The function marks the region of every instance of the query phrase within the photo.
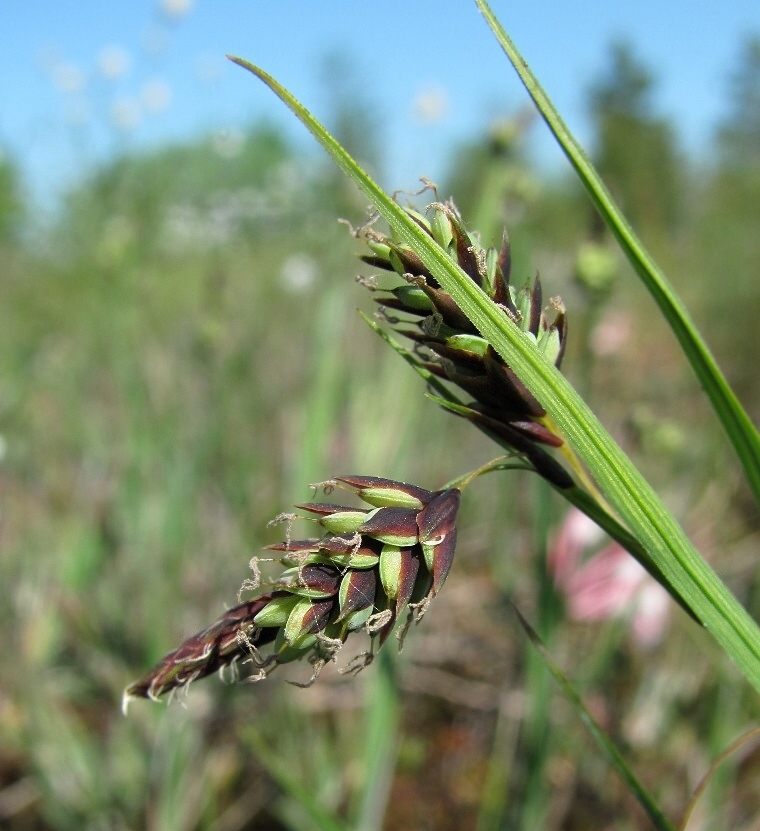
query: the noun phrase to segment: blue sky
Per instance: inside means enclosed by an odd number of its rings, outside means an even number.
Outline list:
[[[279,79],[318,116],[327,117],[332,110],[322,71],[327,54],[343,54],[351,73],[345,84],[372,105],[388,158],[386,187],[412,187],[419,175],[441,176],[452,141],[473,135],[498,117],[516,110],[528,100],[472,0],[433,3],[429,0],[183,0],[40,0],[34,3],[4,0],[0,17],[0,151],[20,162],[32,191],[45,202],[53,199],[82,171],[112,153],[213,131],[229,137],[261,117],[279,123],[309,152],[311,141],[275,97],[251,76],[223,59],[226,52],[249,58]],[[725,112],[726,81],[745,36],[760,32],[760,0],[640,0],[636,4],[595,0],[533,0],[521,3],[492,0],[492,6],[581,140],[589,136],[584,94],[604,65],[610,41],[625,37],[658,79],[657,110],[677,120],[685,146],[692,153],[705,152],[715,123]],[[533,132],[536,158],[550,167],[563,163],[542,126]]]

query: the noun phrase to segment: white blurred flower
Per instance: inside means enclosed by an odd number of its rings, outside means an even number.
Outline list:
[[[303,166],[293,161],[286,161],[280,163],[267,174],[265,186],[273,205],[278,205],[281,210],[286,210],[291,205],[302,195],[304,182],[308,172]]]
[[[203,206],[196,206],[189,203],[170,205],[165,214],[162,230],[162,244],[169,253],[186,252],[190,250],[207,250],[215,246],[226,243],[250,224],[264,218],[270,218],[277,215],[277,209],[263,191],[248,186],[232,191],[224,191],[214,194],[209,203]],[[297,274],[292,275],[294,284],[314,279],[308,271],[309,265],[295,263]]]
[[[184,16],[189,13],[193,5],[193,0],[161,0],[160,5],[162,12],[168,16],[174,18],[179,18]]]
[[[125,75],[129,69],[130,61],[130,57],[127,51],[122,47],[115,45],[110,45],[103,48],[98,55],[97,63],[100,74],[106,79],[112,81],[117,80]]]
[[[314,258],[301,252],[289,256],[284,262],[281,269],[281,279],[284,286],[294,293],[300,293],[310,288],[315,282],[318,276],[318,267]]]
[[[167,210],[164,220],[163,229],[164,246],[170,252],[177,253],[185,249],[189,244],[196,248],[200,243],[201,222],[196,209],[191,205],[171,205]]]
[[[441,121],[447,116],[450,104],[449,96],[445,89],[441,86],[430,84],[420,89],[415,96],[412,103],[413,115],[416,121],[423,124],[432,124]]]
[[[139,104],[136,99],[129,97],[125,97],[116,100],[111,106],[110,115],[113,125],[120,129],[127,131],[136,127],[140,120],[141,112]]]
[[[245,140],[245,136],[239,128],[229,128],[224,130],[220,130],[215,133],[212,139],[212,146],[217,155],[223,158],[235,158],[241,154]]]
[[[140,101],[145,110],[150,113],[156,114],[165,111],[169,106],[172,96],[172,91],[170,85],[165,81],[161,79],[151,79],[144,84],[140,91]]]

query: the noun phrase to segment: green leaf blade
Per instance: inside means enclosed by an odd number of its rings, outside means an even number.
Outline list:
[[[486,0],[475,1],[548,126],[587,190],[595,206],[615,237],[622,250],[661,311],[706,393],[739,459],[756,500],[760,505],[760,434],[730,387],[690,316],[666,278],[636,235],[618,207],[582,148],[570,131],[517,48],[494,15]]]
[[[536,632],[515,606],[514,608],[519,621],[529,640],[542,658],[550,672],[571,702],[603,754],[647,814],[653,825],[659,831],[676,831],[675,827],[668,819],[647,790],[637,777],[613,742],[595,720],[584,703],[580,695],[551,656]]]

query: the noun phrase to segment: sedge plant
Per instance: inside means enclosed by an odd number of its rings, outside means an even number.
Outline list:
[[[760,629],[685,535],[679,523],[560,372],[571,315],[559,299],[546,300],[539,278],[520,288],[511,284],[511,247],[506,234],[499,249],[484,248],[453,203],[434,196],[425,212],[403,206],[385,193],[298,100],[261,69],[238,57],[230,60],[257,76],[285,103],[372,203],[376,215],[353,233],[365,247],[361,260],[381,277],[366,281],[382,309],[379,320],[366,321],[427,383],[431,400],[491,437],[507,454],[483,468],[434,488],[364,474],[338,475],[316,486],[331,500],[308,502],[277,518],[285,527],[284,541],[269,547],[285,570],[273,580],[261,581],[256,560],[237,605],[174,650],[125,691],[125,702],[137,697],[157,698],[228,666],[250,668],[249,677],[263,679],[280,664],[305,658],[313,667],[306,684],[314,683],[323,665],[336,659],[348,639],[361,631],[370,636],[370,650],[355,651],[345,670],[354,672],[369,665],[394,630],[401,643],[441,591],[454,560],[461,489],[480,474],[497,470],[521,470],[542,478],[567,501],[588,515],[645,567],[695,622],[708,630],[753,688],[760,693]],[[760,499],[760,439],[675,293],[626,222],[584,154],[484,0],[476,2],[634,268],[658,304],[734,446],[751,488]],[[594,720],[561,670],[549,657],[529,623],[520,617],[530,641],[546,655],[547,667],[567,693],[606,756],[640,802],[656,828],[674,827]],[[309,520],[320,534],[301,539],[292,532],[296,519]],[[363,502],[361,508],[334,501],[334,493],[349,492]]]

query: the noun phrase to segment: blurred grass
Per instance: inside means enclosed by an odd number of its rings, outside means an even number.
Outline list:
[[[496,455],[494,446],[425,399],[417,377],[369,331],[352,307],[372,311],[371,297],[353,282],[356,247],[336,217],[362,221],[365,208],[313,160],[301,161],[270,129],[253,130],[237,160],[220,159],[210,142],[123,159],[80,183],[53,229],[28,228],[25,241],[2,240],[0,400],[0,582],[0,827],[11,829],[273,829],[317,827],[274,765],[340,824],[365,828],[647,828],[646,819],[603,761],[523,640],[508,603],[515,600],[663,808],[676,818],[713,758],[757,718],[757,706],[704,634],[674,609],[666,640],[648,651],[633,642],[625,623],[569,623],[543,564],[562,509],[523,475],[490,475],[464,493],[460,550],[448,583],[387,674],[377,665],[353,679],[328,670],[309,691],[292,689],[285,679],[305,680],[309,669],[295,667],[255,687],[205,681],[172,707],[133,702],[127,720],[119,712],[121,689],[151,663],[234,601],[251,556],[277,537],[265,522],[310,494],[309,483],[343,472],[383,475],[434,487]],[[714,565],[757,615],[757,518],[739,478],[727,469],[728,449],[711,429],[700,396],[642,298],[616,283],[597,318],[623,336],[617,346],[587,348],[599,331],[572,345],[564,368],[587,385],[592,405],[659,488]],[[517,210],[510,223],[518,281],[538,265],[549,294],[563,294],[573,321],[592,301],[571,278],[586,210],[564,183],[512,181],[501,167],[515,158],[478,153],[481,180],[494,170]],[[710,319],[709,281],[729,273],[742,304],[716,310],[715,341],[750,410],[760,401],[760,387],[735,345],[740,329],[753,333],[754,251],[731,213],[731,235],[658,240],[691,290],[696,314]],[[748,828],[757,811],[758,755],[747,753],[725,763],[689,827]],[[729,222],[718,184],[690,228]],[[463,186],[454,196],[484,216],[500,216],[499,198],[489,206]],[[384,749],[369,739],[373,730],[386,738]]]

